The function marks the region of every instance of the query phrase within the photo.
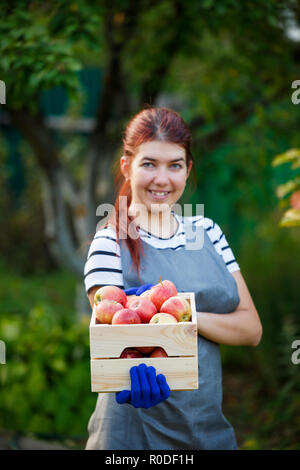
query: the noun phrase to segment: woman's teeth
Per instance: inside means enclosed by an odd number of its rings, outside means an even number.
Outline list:
[[[169,192],[162,192],[152,191],[150,190],[151,193],[158,196],[163,196],[169,194]]]

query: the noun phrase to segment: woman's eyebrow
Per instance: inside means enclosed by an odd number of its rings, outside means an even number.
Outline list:
[[[149,160],[153,161],[157,161],[157,159],[152,157],[146,156],[145,155],[142,159],[142,161],[146,159]],[[180,157],[178,158],[170,161],[170,162],[185,161],[184,158]]]

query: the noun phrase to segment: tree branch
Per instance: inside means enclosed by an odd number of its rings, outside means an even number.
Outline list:
[[[173,58],[176,56],[181,47],[184,40],[184,35],[187,34],[186,24],[185,7],[181,0],[177,0],[173,2],[175,22],[176,20],[176,26],[171,29],[172,33],[168,43],[164,45],[164,51],[165,55],[169,59],[162,62],[158,60],[156,66],[152,72],[151,75],[146,77],[141,86],[141,91],[139,101],[140,106],[142,106],[146,103],[155,104],[158,95],[163,89],[163,84],[172,63]],[[155,77],[155,80],[152,78]]]
[[[22,133],[33,149],[35,157],[42,172],[43,178],[43,184],[44,206],[46,214],[46,236],[52,253],[55,259],[63,266],[67,265],[71,270],[82,277],[83,267],[83,262],[80,256],[76,256],[76,248],[70,225],[68,223],[64,197],[68,197],[70,203],[73,209],[80,203],[79,197],[76,193],[76,185],[70,174],[66,170],[59,159],[59,155],[49,130],[45,125],[40,115],[33,115],[24,109],[8,110],[14,126]],[[78,239],[83,234],[77,232]]]

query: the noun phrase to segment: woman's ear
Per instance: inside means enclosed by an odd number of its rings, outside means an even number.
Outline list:
[[[129,178],[129,157],[122,155],[122,157],[120,159],[120,168],[123,175],[126,180],[130,179]]]
[[[193,163],[193,162],[191,159],[188,164],[187,171],[187,178],[189,177],[190,173]]]

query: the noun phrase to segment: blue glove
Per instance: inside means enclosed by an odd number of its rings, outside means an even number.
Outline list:
[[[144,285],[137,287],[135,287],[129,288],[124,291],[126,294],[127,295],[135,295],[139,296],[145,291],[153,287],[153,284],[144,284]]]
[[[130,368],[131,384],[131,391],[127,390],[123,390],[116,394],[116,399],[117,403],[122,404],[126,403],[130,404],[136,408],[149,408],[154,406],[167,399],[170,394],[170,389],[163,374],[156,375],[156,369],[152,366],[147,366],[143,363],[138,366],[134,366]]]

